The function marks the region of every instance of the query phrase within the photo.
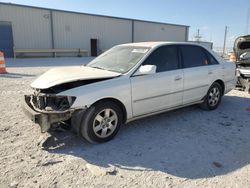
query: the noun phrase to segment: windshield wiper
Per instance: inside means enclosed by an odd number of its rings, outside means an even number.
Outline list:
[[[89,67],[98,69],[112,72],[116,72],[117,73],[116,71],[107,69],[101,67],[95,66],[89,66]],[[118,73],[120,73],[119,71]]]
[[[100,69],[103,70],[107,70],[103,68],[102,67],[94,66],[93,66],[89,66],[92,68]]]

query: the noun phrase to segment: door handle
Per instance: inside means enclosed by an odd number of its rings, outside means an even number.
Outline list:
[[[181,80],[183,78],[180,76],[176,76],[175,79],[175,81]]]
[[[211,71],[208,72],[209,76],[210,75],[214,73]]]

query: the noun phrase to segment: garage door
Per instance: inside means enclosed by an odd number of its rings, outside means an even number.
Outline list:
[[[0,22],[0,51],[2,51],[4,53],[5,57],[13,57],[13,42],[12,27],[10,22]]]

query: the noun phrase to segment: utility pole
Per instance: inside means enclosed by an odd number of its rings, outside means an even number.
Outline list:
[[[225,26],[225,31],[224,38],[223,51],[222,56],[226,55],[225,54],[226,42],[228,29],[228,26]]]
[[[199,42],[202,37],[201,35],[200,37],[200,29],[198,29],[197,34],[195,37],[195,40]]]
[[[246,35],[250,33],[248,33],[249,25],[249,21],[250,13],[250,9],[249,7],[247,13],[246,26]]]

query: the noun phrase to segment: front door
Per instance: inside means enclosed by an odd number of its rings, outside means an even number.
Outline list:
[[[3,52],[5,57],[13,57],[13,42],[12,27],[10,22],[1,22],[0,20],[0,51],[2,51]]]
[[[141,65],[156,65],[157,69],[155,74],[148,75],[134,76],[131,77],[132,102],[133,112],[133,116],[136,117],[141,115],[145,115],[151,113],[164,110],[172,107],[182,105],[183,89],[183,72],[180,68],[178,51],[176,46],[167,46],[160,47],[153,52]]]

